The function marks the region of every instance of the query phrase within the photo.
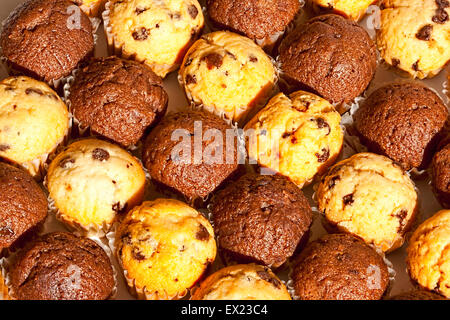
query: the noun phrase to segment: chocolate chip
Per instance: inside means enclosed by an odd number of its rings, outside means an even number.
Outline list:
[[[125,244],[131,245],[132,241],[131,240],[131,234],[128,232],[126,233],[121,236],[122,242],[127,243]]]
[[[196,84],[197,82],[196,76],[194,75],[192,75],[188,74],[187,76],[186,74],[185,82],[187,85],[190,84]]]
[[[71,166],[71,165],[75,163],[75,159],[69,158],[71,157],[67,157],[63,159],[62,159],[59,164],[60,167],[64,169],[66,169]]]
[[[431,35],[433,28],[433,26],[431,25],[424,25],[416,34],[416,38],[420,40],[427,41],[431,40]]]
[[[198,10],[196,6],[191,4],[188,8],[188,12],[190,16],[191,16],[193,20],[194,19],[196,18],[198,14]]]
[[[122,207],[120,203],[121,202],[118,202],[112,205],[112,210],[117,213],[120,214],[126,211],[128,205],[126,202]]]
[[[329,125],[324,119],[319,117],[319,118],[316,119],[317,125],[319,129],[326,128],[328,129],[328,131],[326,135],[329,135],[331,131],[331,129]]]
[[[446,0],[435,0],[436,4],[437,4],[438,8],[445,8],[450,7],[450,1]]]
[[[201,60],[205,60],[207,65],[208,70],[210,70],[214,68],[214,67],[219,68],[223,63],[223,58],[220,54],[216,53],[211,53],[207,55]]]
[[[10,149],[12,148],[8,145],[6,144],[0,144],[0,152],[6,151]]]
[[[270,283],[277,288],[280,288],[281,284],[281,282],[277,279],[270,275],[268,271],[258,271],[257,273],[258,277],[259,277],[263,280]]]
[[[400,63],[400,60],[396,58],[392,58],[392,65],[393,67],[397,67]]]
[[[399,221],[398,233],[399,231],[400,233],[403,229],[405,225],[405,220],[408,214],[408,211],[403,209],[399,212],[395,214],[395,216]]]
[[[36,94],[41,96],[45,94],[39,89],[33,88],[27,88],[25,91],[26,94],[28,95],[32,94]]]
[[[188,58],[185,63],[184,66],[187,67],[191,65],[193,60],[192,58]]]
[[[145,255],[143,255],[141,251],[140,252],[137,248],[133,248],[132,251],[132,255],[135,260],[140,261],[144,260],[146,259]]]
[[[333,187],[337,184],[335,183],[340,180],[340,176],[335,176],[331,178],[328,184],[329,189],[335,188]]]
[[[256,63],[258,60],[258,58],[256,56],[252,55],[250,55],[249,60],[250,58],[250,62]]]
[[[204,241],[208,241],[210,237],[210,235],[208,231],[204,226],[200,224],[199,227],[198,231],[197,231],[195,236],[197,240]]]
[[[148,30],[144,27],[142,27],[136,30],[132,33],[133,38],[137,41],[142,41],[147,39],[148,37]]]
[[[328,148],[322,148],[321,152],[322,152],[321,154],[317,153],[315,153],[315,155],[318,159],[318,162],[321,163],[322,163],[328,160],[329,158],[330,153]]]
[[[412,69],[416,71],[419,71],[419,66],[418,68],[419,60],[418,60],[412,65]]]
[[[283,133],[282,138],[285,139],[289,137],[289,135],[290,137],[292,133],[288,132],[284,132],[286,133]]]
[[[444,8],[440,8],[436,10],[435,14],[432,18],[432,21],[438,24],[443,24],[449,20],[449,16],[445,9]]]
[[[93,159],[101,161],[106,161],[108,160],[110,156],[108,152],[108,151],[105,150],[100,148],[97,148],[92,151]]]
[[[135,11],[137,15],[139,15],[144,12],[148,10],[147,8],[137,7]]]
[[[354,203],[353,194],[349,194],[343,197],[343,202],[344,206],[350,205]]]

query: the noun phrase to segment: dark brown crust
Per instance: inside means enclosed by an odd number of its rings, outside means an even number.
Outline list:
[[[373,77],[376,69],[376,48],[366,31],[354,22],[337,15],[330,14],[313,18],[304,25],[298,28],[288,35],[281,45],[279,60],[283,74],[283,78],[288,85],[284,91],[290,91],[300,89],[311,91],[319,95],[332,103],[340,104],[350,102],[364,91]]]
[[[431,167],[432,175],[432,182],[433,190],[437,198],[444,208],[450,209],[450,143],[434,155]]]
[[[213,24],[220,29],[227,29],[244,35],[253,40],[263,39],[284,31],[287,26],[292,22],[300,9],[300,2],[296,0],[208,0],[207,5],[208,15]]]
[[[11,285],[15,298],[22,300],[103,300],[111,296],[115,284],[111,262],[102,248],[90,239],[63,232],[58,232],[45,235],[36,241],[26,250],[22,253],[11,270]]]
[[[308,202],[299,188],[286,178],[278,175],[273,176],[252,174],[247,174],[235,182],[230,184],[216,194],[212,202],[211,209],[213,216],[215,231],[218,236],[219,247],[227,252],[240,262],[255,262],[269,266],[277,267],[283,264],[292,255],[302,239],[307,233],[312,222],[312,212]]]
[[[162,80],[148,67],[137,62],[122,59],[115,57],[95,59],[78,73],[70,90],[69,100],[75,117],[83,127],[90,127],[92,131],[104,136],[124,146],[135,145],[142,137],[146,129],[158,121],[166,111],[168,103],[168,96],[162,86]]]
[[[373,249],[358,238],[348,234],[329,234],[309,244],[300,255],[292,275],[296,294],[303,300],[378,300],[382,298],[388,287],[389,281],[388,269],[382,257]]]
[[[389,298],[389,300],[446,300],[445,298],[435,293],[423,290],[412,290],[414,291],[404,292]]]
[[[363,141],[371,151],[385,155],[399,163],[407,170],[414,168],[425,168],[429,163],[434,152],[436,145],[448,115],[447,108],[439,97],[430,89],[416,82],[407,82],[390,84],[375,91],[364,101],[354,117],[356,128]]]
[[[0,250],[9,247],[29,230],[36,226],[46,218],[48,205],[46,196],[44,192],[27,172],[4,163],[0,163]]]
[[[74,13],[67,8],[75,5],[69,0],[29,0],[22,4],[8,17],[1,35],[0,41],[3,53],[15,70],[48,82],[67,76],[82,61],[94,51],[94,41],[92,31],[92,25],[88,17],[80,10],[80,28],[76,27],[71,29],[68,28],[68,22]]]

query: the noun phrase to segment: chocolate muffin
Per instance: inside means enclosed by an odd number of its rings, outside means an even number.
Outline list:
[[[113,270],[109,258],[101,247],[90,239],[63,232],[58,232],[45,235],[33,243],[28,249],[23,252],[13,266],[11,273],[11,283],[12,295],[18,300],[102,300],[107,299],[112,295],[115,285]]]
[[[94,40],[92,32],[92,25],[88,17],[80,10],[76,11],[77,7],[70,0],[28,0],[15,9],[6,21],[0,37],[0,43],[8,63],[12,69],[47,82],[65,77],[84,59],[94,51]]]
[[[373,77],[376,69],[376,48],[366,31],[355,22],[333,14],[329,14],[313,18],[287,36],[283,41],[280,47],[280,54],[278,59],[281,64],[284,82],[284,90],[290,92],[298,89],[314,92],[330,102],[336,104],[349,103],[364,91]]]
[[[89,127],[92,131],[108,138],[124,146],[134,145],[140,140],[147,128],[159,120],[166,111],[168,102],[168,96],[162,86],[162,80],[149,67],[134,61],[126,60],[115,57],[93,59],[88,66],[82,69],[76,76],[73,84],[71,85],[69,99],[72,110],[81,127]]]
[[[232,128],[222,119],[209,113],[197,111],[187,111],[167,115],[151,132],[144,143],[143,152],[143,163],[148,170],[153,181],[166,186],[173,191],[181,194],[192,204],[195,200],[207,197],[214,190],[238,168],[238,159],[236,144],[227,149],[227,132],[232,133]]]
[[[19,169],[10,165],[0,162],[0,252],[5,248],[9,247],[14,243],[22,236],[35,227],[47,217],[47,198],[43,191],[33,179],[25,170]]]
[[[302,300],[377,300],[381,299],[389,284],[389,275],[387,266],[382,257],[373,249],[358,238],[348,234],[329,234],[309,244],[300,255],[294,269],[292,276],[296,295]]]
[[[371,151],[385,155],[399,163],[407,170],[414,168],[424,169],[429,163],[436,147],[436,143],[445,124],[448,114],[447,108],[439,97],[430,89],[416,82],[403,82],[390,84],[380,88],[372,93],[362,104],[354,116],[356,129],[362,141]]]
[[[389,300],[446,300],[445,298],[435,293],[423,290],[412,290],[414,291],[405,292],[401,293],[390,298]]]
[[[241,263],[254,262],[274,267],[279,267],[292,255],[300,243],[307,238],[309,228],[312,222],[312,213],[309,203],[299,188],[285,177],[278,175],[271,176],[267,175],[247,174],[235,182],[228,185],[216,194],[212,202],[211,208],[215,230],[218,237],[219,247],[234,259]]]
[[[448,144],[434,155],[432,162],[431,168],[432,176],[432,182],[433,190],[437,198],[441,204],[445,208],[450,209],[450,144]]]

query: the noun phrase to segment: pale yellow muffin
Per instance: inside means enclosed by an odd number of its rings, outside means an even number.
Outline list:
[[[409,176],[397,165],[387,157],[370,153],[359,153],[336,164],[321,181],[316,191],[316,199],[318,203],[319,210],[325,215],[327,227],[357,235],[368,243],[374,245],[385,252],[394,250],[403,244],[405,234],[411,226],[415,218],[418,205],[418,197],[413,183]]]
[[[388,0],[383,2],[384,9],[381,12],[381,26],[377,33],[377,44],[382,58],[389,64],[409,73],[412,77],[416,77],[421,79],[434,76],[441,70],[450,59],[450,8],[447,1],[425,0]]]
[[[361,19],[365,14],[369,6],[378,0],[309,0],[313,5],[317,6],[326,10],[331,10],[343,15],[353,20],[357,21]]]
[[[422,287],[429,290],[433,290],[450,299],[450,210],[442,210],[421,224],[413,234],[410,240],[407,250],[408,255],[407,258],[408,269],[411,277]]]
[[[245,132],[247,136],[247,148],[250,159],[257,160],[260,165],[271,169],[288,177],[300,187],[306,185],[312,181],[316,174],[320,174],[335,161],[341,150],[343,142],[343,131],[340,125],[341,116],[329,102],[313,94],[302,91],[297,91],[288,96],[280,93],[271,99],[267,105],[245,126]]]
[[[204,35],[188,51],[179,72],[180,85],[185,89],[188,99],[196,105],[200,105],[206,110],[237,122],[244,119],[251,110],[265,102],[275,85],[277,78],[277,72],[271,60],[259,46],[249,39],[231,32],[219,31]]]
[[[131,57],[148,65],[158,75],[164,78],[168,73],[177,69],[189,47],[201,32],[204,25],[204,18],[201,7],[197,0],[166,0],[162,1],[146,0],[109,0],[103,15],[109,45],[115,48],[115,52],[125,57]]]
[[[191,298],[193,300],[292,300],[286,287],[269,268],[254,264],[248,264],[246,265],[236,265],[227,267],[220,270],[211,275],[196,288]]]
[[[49,154],[63,141],[68,131],[70,120],[68,111],[66,106],[59,96],[46,84],[28,77],[10,77],[0,81],[0,157],[22,165],[34,176],[36,175]]]
[[[81,8],[81,10],[85,12],[88,16],[93,17],[97,17],[104,8],[104,4],[105,4],[107,0],[74,0],[77,5]]]
[[[52,161],[49,167],[47,178],[47,184],[50,196],[58,212],[58,217],[65,222],[74,227],[89,231],[94,230],[100,230],[107,231],[119,213],[125,212],[141,202],[143,196],[145,184],[145,173],[140,162],[126,151],[111,143],[95,139],[87,139],[72,143]]]
[[[216,254],[216,245],[213,228],[207,219],[200,213],[183,202],[171,199],[157,199],[157,200],[145,202],[128,213],[118,228],[116,241],[117,255],[120,263],[124,270],[127,282],[133,292],[141,299],[175,299],[183,297],[187,292],[201,277],[210,263],[214,261]]]

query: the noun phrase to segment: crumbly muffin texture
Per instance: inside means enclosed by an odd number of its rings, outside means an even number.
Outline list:
[[[127,56],[132,56],[139,61],[144,61],[159,76],[164,77],[170,72],[178,68],[187,50],[200,33],[204,24],[204,19],[201,7],[197,0],[167,0],[163,1],[145,0],[126,1],[118,0],[111,0],[107,16],[109,21],[107,32],[111,35],[114,46],[119,49]]]
[[[211,275],[201,283],[199,287],[195,289],[191,298],[193,300],[292,300],[286,287],[269,268],[253,264],[246,265],[236,265],[227,267],[220,270]]]
[[[384,251],[392,251],[403,244],[405,232],[410,228],[416,214],[418,199],[414,184],[407,174],[397,165],[386,157],[369,153],[359,153],[336,164],[330,170],[317,187],[316,196],[319,209],[325,216],[327,227],[357,235],[370,244],[374,245]]]
[[[407,260],[408,270],[412,279],[416,281],[420,286],[428,290],[434,291],[450,299],[450,210],[440,211],[420,225],[413,234],[409,241],[409,245],[407,249]]]
[[[127,152],[117,146],[107,142],[95,139],[88,139],[75,142],[70,145],[53,160],[48,170],[47,183],[50,196],[52,198],[62,220],[74,226],[84,229],[100,229],[110,226],[118,213],[125,212],[142,201],[145,184],[145,173],[139,161]]]
[[[158,199],[154,201],[146,202],[130,211],[122,222],[117,233],[117,254],[129,283],[139,289],[144,289],[147,297],[166,299],[181,296],[198,281],[210,263],[216,258],[216,245],[213,229],[209,221],[194,209],[180,201],[169,199]]]
[[[62,142],[68,131],[69,125],[69,114],[66,106],[59,96],[45,83],[26,77],[10,77],[0,81],[0,156],[9,160],[20,164],[32,161],[50,153]]]
[[[443,68],[450,59],[450,38],[449,34],[450,22],[449,16],[450,12],[450,2],[447,0],[390,0],[383,2],[381,14],[381,24],[380,28],[377,32],[377,44],[382,58],[389,64],[406,72],[412,77],[421,79],[434,76]]]
[[[450,207],[450,144],[448,144],[434,155],[431,167],[432,181],[433,190],[437,198],[443,207],[449,209]]]
[[[246,115],[257,107],[267,99],[267,95],[273,90],[277,76],[275,68],[271,60],[258,45],[249,39],[231,32],[217,31],[202,36],[190,49],[186,55],[179,73],[179,80],[186,93],[188,99],[196,105],[200,105],[203,109],[237,122],[244,121]]]
[[[341,118],[339,114],[329,102],[313,94],[302,91],[298,91],[288,96],[281,93],[272,98],[269,102],[245,127],[248,138],[247,147],[250,158],[258,161],[259,165],[269,168],[288,177],[301,188],[310,183],[317,174],[322,174],[328,166],[332,164],[338,156],[341,150],[343,142],[343,131],[340,125]]]
[[[360,20],[366,13],[369,6],[378,0],[307,0],[315,6],[317,6],[320,11],[324,10],[328,11],[332,11],[338,14],[344,15],[344,16],[356,21]]]

